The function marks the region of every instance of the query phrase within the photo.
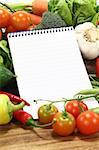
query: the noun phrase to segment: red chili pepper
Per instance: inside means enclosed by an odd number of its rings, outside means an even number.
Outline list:
[[[33,125],[34,123],[34,121],[31,115],[23,110],[18,110],[20,111],[15,111],[13,114],[14,118],[19,121],[23,124]]]
[[[96,59],[96,77],[99,78],[99,57],[97,58]]]
[[[23,99],[17,96],[10,93],[4,92],[5,91],[0,91],[0,94],[5,94],[9,97],[12,102],[13,102],[21,103],[22,101],[26,104],[24,105],[30,106],[30,104]]]
[[[15,119],[21,123],[25,125],[31,126],[34,127],[41,127],[42,128],[50,126],[54,123],[53,122],[48,124],[41,125],[36,122],[31,115],[31,114],[28,113],[23,110],[19,110],[14,112],[13,111],[13,115],[14,119]]]

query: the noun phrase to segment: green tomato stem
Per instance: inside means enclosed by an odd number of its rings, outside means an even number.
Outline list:
[[[31,117],[31,120],[30,118],[26,124],[28,125],[28,126],[40,128],[45,128],[53,125],[56,121],[57,120],[52,120],[52,122],[47,124],[40,124],[36,123]]]
[[[75,97],[71,99],[67,99],[63,97],[62,100],[58,100],[54,101],[41,99],[39,99],[33,101],[37,103],[39,101],[46,101],[50,102],[50,105],[54,104],[52,103],[63,102],[67,102],[72,100],[76,100],[81,101],[92,97],[96,98],[97,102],[98,100],[97,99],[99,96],[99,91],[98,93],[89,95],[88,96],[84,96],[77,98],[75,98]],[[95,88],[94,90],[96,90]],[[98,88],[98,90],[99,90],[99,89]],[[78,95],[79,97],[79,94]]]
[[[65,108],[62,112],[62,115],[64,119],[67,118],[68,114],[66,111],[66,110]]]
[[[47,111],[50,111],[52,103],[49,104],[45,107],[47,107]]]

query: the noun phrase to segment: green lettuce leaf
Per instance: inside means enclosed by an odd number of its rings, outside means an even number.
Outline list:
[[[96,0],[74,0],[73,5],[73,24],[74,26],[80,24],[84,23],[85,22],[90,22],[95,14],[96,14],[97,5],[96,4]]]
[[[65,22],[68,26],[71,25],[72,25],[72,8],[73,0],[67,0],[69,1],[63,0],[50,0],[48,3],[48,9],[50,12],[57,13]]]
[[[10,69],[12,68],[12,61],[10,55],[10,51],[8,47],[7,48],[8,44],[7,46],[7,41],[5,40],[1,40],[0,43],[0,64],[2,64],[6,67]]]

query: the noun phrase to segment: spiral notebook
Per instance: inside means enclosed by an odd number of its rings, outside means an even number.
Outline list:
[[[19,92],[21,97],[25,99],[31,103],[31,107],[27,107],[23,108],[28,111],[32,114],[35,119],[37,116],[37,111],[39,106],[47,102],[41,101],[37,104],[32,101],[35,99],[54,100],[58,100],[62,99],[62,97],[68,98],[72,98],[74,94],[75,94],[79,91],[85,89],[92,88],[91,84],[89,80],[87,72],[77,43],[75,37],[75,35],[73,27],[62,27],[58,28],[55,28],[42,30],[26,31],[8,34],[8,39],[12,57],[15,73],[17,76],[17,81]],[[63,104],[57,103],[57,107],[61,110],[63,109]]]

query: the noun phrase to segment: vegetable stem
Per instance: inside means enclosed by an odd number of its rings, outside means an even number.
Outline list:
[[[7,5],[7,4],[0,2],[0,4],[7,8],[8,9],[13,13],[16,11],[14,10]]]
[[[61,102],[65,102],[65,103],[69,101],[74,100],[74,99],[80,101],[84,99],[87,99],[92,97],[97,98],[99,97],[99,92],[95,93],[97,94],[91,94],[90,92],[91,95],[81,97],[77,98],[67,99],[63,97],[62,100],[58,100],[54,101],[41,99],[33,100],[35,101],[32,101],[37,103],[39,101],[46,101],[50,102],[50,106],[51,105],[54,103]]]
[[[12,104],[10,100],[9,102],[12,107],[13,111],[16,111],[23,108],[25,105],[24,101],[23,103],[22,101],[20,104],[14,105],[13,102]]]
[[[26,10],[24,9],[29,10],[27,9],[31,10],[30,9],[32,10],[32,4],[30,2],[29,4],[23,3],[20,3],[16,4],[9,4],[9,7],[16,11],[21,10]]]
[[[38,127],[36,128],[40,127],[38,128],[44,128],[48,127],[52,125],[56,122],[56,120],[52,120],[52,122],[50,123],[44,124],[40,124],[36,123],[33,119],[30,119],[29,122],[29,124],[26,124],[32,127]]]

